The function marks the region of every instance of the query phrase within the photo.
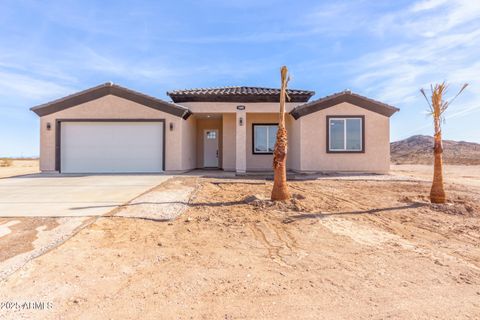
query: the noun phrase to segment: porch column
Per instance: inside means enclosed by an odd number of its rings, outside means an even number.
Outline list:
[[[236,174],[246,174],[246,154],[247,150],[246,145],[246,136],[247,138],[246,131],[246,110],[245,109],[241,110],[237,110],[236,115]]]

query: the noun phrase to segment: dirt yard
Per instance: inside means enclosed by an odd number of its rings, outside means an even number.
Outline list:
[[[0,178],[4,178],[9,177],[21,175],[37,173],[39,172],[39,163],[38,159],[13,159],[10,166],[0,166]]]
[[[287,203],[273,204],[262,199],[268,197],[272,182],[259,179],[179,178],[182,182],[197,188],[186,212],[176,220],[168,222],[118,217],[100,218],[57,248],[33,260],[0,284],[0,301],[42,301],[52,303],[47,310],[0,310],[0,319],[288,319],[477,319],[480,315],[480,192],[463,185],[448,185],[450,205],[434,206],[427,202],[429,183],[421,181],[399,181],[331,179],[290,182],[295,199]]]
[[[461,184],[480,188],[480,165],[474,165],[464,166],[462,165],[444,165],[444,179],[447,183],[454,184]],[[395,175],[412,177],[431,181],[433,174],[433,166],[431,165],[412,164],[400,165],[395,165],[391,164],[391,173]]]

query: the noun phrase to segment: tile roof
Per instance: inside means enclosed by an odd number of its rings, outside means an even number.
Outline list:
[[[174,102],[189,102],[198,101],[221,102],[279,102],[280,89],[259,87],[233,86],[228,87],[206,88],[200,88],[177,90],[167,92]],[[287,93],[290,98],[290,102],[307,102],[315,93],[314,91],[291,89],[287,89]]]

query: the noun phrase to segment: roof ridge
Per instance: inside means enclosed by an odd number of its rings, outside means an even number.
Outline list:
[[[250,89],[271,90],[279,91],[282,89],[278,88],[271,87],[253,86],[246,86],[242,85],[244,86],[232,86],[210,87],[200,87],[190,88],[176,89],[167,91],[167,94],[171,93],[174,94],[180,92],[187,92],[202,91],[215,90],[234,89],[232,88],[239,89]],[[287,91],[295,91],[309,93],[313,93],[315,92],[311,90],[301,89],[291,88],[287,88]]]
[[[336,97],[341,95],[346,94],[354,96],[368,100],[375,103],[381,104],[389,108],[396,109],[398,112],[399,108],[392,106],[388,104],[375,99],[370,98],[360,94],[354,92],[349,89],[345,89],[345,90],[333,93],[322,97],[317,99],[303,104],[298,106],[298,107],[309,106],[316,103]]]
[[[389,104],[382,102],[378,100],[361,95],[357,93],[351,92],[349,92],[349,94],[366,99],[376,103],[383,104],[385,106],[396,110],[399,111],[400,109]]]
[[[100,84],[93,87],[89,88],[69,94],[63,97],[52,100],[46,103],[41,104],[30,108],[31,111],[33,111],[41,108],[47,105],[48,105],[66,100],[80,95],[86,93],[105,87],[113,86],[113,82],[106,82],[101,84]]]
[[[232,88],[238,88],[243,86],[218,86],[214,87],[195,87],[191,88],[175,89],[170,91],[178,91],[193,90],[197,90],[214,89]]]
[[[43,104],[32,107],[30,110],[41,116],[47,115],[56,112],[108,95],[114,95],[123,98],[128,99],[146,106],[179,116],[185,119],[192,113],[187,107],[176,103],[167,101],[135,90],[133,90],[111,82],[107,82],[102,84],[89,88]]]
[[[296,119],[300,118],[300,117],[332,106],[341,102],[348,102],[371,111],[390,117],[392,115],[400,109],[377,100],[369,98],[360,94],[355,93],[348,89],[328,95],[307,103],[296,106],[290,113]]]
[[[184,102],[206,101],[210,102],[214,101],[231,102],[278,102],[281,89],[277,88],[253,86],[224,86],[222,87],[203,88],[181,89],[167,91],[166,94],[172,98],[172,100],[179,103]],[[314,91],[298,89],[287,89],[287,90],[292,102],[307,102],[315,93]]]
[[[107,82],[106,85],[119,88],[124,90],[129,91],[138,95],[164,103],[170,104],[183,109],[188,110],[190,110],[188,108],[182,105],[178,104],[174,102],[164,100],[160,98],[155,97],[141,92],[131,89],[127,88],[117,84],[115,84],[112,82]]]

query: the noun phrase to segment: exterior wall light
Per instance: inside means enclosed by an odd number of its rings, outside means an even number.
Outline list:
[[[171,121],[169,125],[170,131],[173,131],[174,127],[173,121],[172,123]]]
[[[242,126],[243,126],[243,117],[240,117],[239,120],[239,125]]]
[[[46,128],[49,132],[51,129],[51,123],[49,122],[47,122],[46,127]]]

